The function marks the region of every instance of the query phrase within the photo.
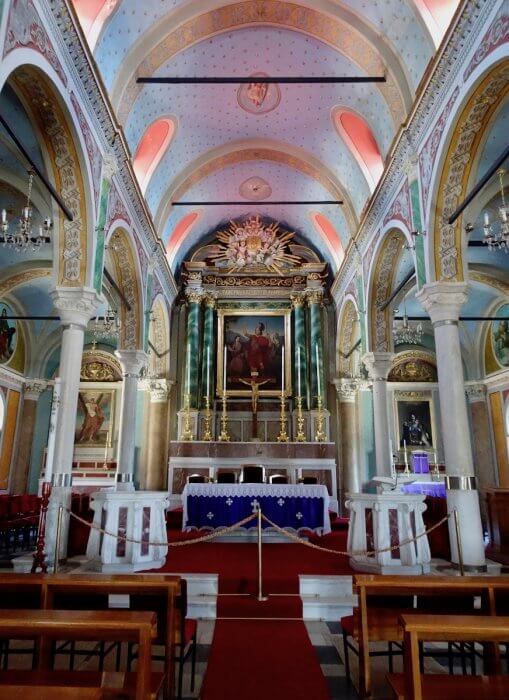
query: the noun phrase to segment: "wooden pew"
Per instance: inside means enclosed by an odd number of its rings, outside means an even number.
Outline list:
[[[497,642],[509,640],[509,617],[446,615],[409,615],[405,614],[400,617],[400,625],[403,633],[404,645],[405,674],[388,674],[387,679],[393,690],[396,700],[433,700],[438,697],[442,700],[455,700],[469,697],[478,700],[504,700],[509,697],[509,677],[497,675],[491,676],[454,676],[442,674],[421,674],[419,659],[419,643],[426,641],[460,641],[489,643],[491,647]]]
[[[150,612],[108,611],[85,612],[50,610],[0,610],[0,638],[15,639],[97,641],[104,640],[136,643],[139,647],[138,667],[134,689],[132,685],[133,675],[123,674],[123,683],[120,688],[102,689],[100,697],[133,697],[137,700],[148,700],[156,697],[164,679],[164,674],[151,674],[152,639],[156,637],[156,614]],[[52,657],[47,651],[48,647],[42,645],[37,660],[37,668],[33,671],[5,671],[0,674],[0,697],[13,697],[3,694],[2,686],[63,686],[67,689],[84,686],[93,690],[101,689],[104,674],[97,672],[85,672],[51,671]]]
[[[371,674],[369,650],[369,642],[378,641],[403,642],[403,633],[398,621],[401,613],[428,614],[441,611],[441,600],[452,598],[458,603],[470,600],[472,604],[471,614],[474,614],[473,597],[478,595],[481,599],[480,615],[496,615],[496,595],[505,592],[509,593],[509,577],[469,577],[419,576],[355,575],[353,579],[353,587],[358,596],[358,606],[354,611],[354,637],[359,643],[359,692],[361,697],[368,697],[371,691]],[[380,607],[372,602],[383,596],[390,597],[394,600],[394,606],[386,605]],[[429,603],[421,611],[412,608],[407,601],[416,595],[419,603]],[[501,667],[497,648],[492,647],[491,652],[495,671]],[[398,598],[407,600],[398,605]]]

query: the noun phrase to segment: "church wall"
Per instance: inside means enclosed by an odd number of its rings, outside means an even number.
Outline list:
[[[28,492],[34,494],[38,493],[38,487],[47,443],[49,427],[52,398],[52,390],[43,392],[38,401],[35,426],[28,481]]]
[[[493,437],[493,441],[495,446],[496,462],[498,477],[498,485],[502,488],[509,488],[509,372],[504,372],[493,379],[489,380],[488,387],[488,399]]]
[[[364,491],[375,474],[376,469],[375,458],[374,426],[373,419],[373,403],[371,391],[360,390],[359,395],[358,413],[359,417],[359,436],[360,440],[359,451],[359,462],[360,480]]]

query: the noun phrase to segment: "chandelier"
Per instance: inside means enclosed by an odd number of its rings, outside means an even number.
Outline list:
[[[92,333],[92,349],[95,351],[99,338],[108,338],[117,336],[121,326],[117,311],[109,307],[108,307],[103,317],[96,317],[90,322],[89,327]]]
[[[10,231],[10,224],[7,218],[7,213],[6,209],[2,209],[1,213],[0,230],[0,242],[5,247],[7,246],[19,252],[29,250],[27,249],[37,250],[44,244],[50,243],[50,239],[49,234],[52,229],[53,224],[50,218],[45,219],[37,234],[33,232],[32,223],[33,210],[31,204],[31,198],[34,172],[30,169],[29,173],[28,189],[26,205],[22,208],[21,215],[17,225],[17,229],[13,232]]]
[[[499,177],[500,187],[500,193],[502,204],[498,209],[499,215],[499,220],[495,224],[490,221],[490,217],[487,211],[484,212],[484,235],[483,242],[487,245],[490,250],[503,249],[507,254],[509,245],[509,209],[506,205],[503,181],[503,177],[506,171],[501,169],[497,171]]]
[[[403,301],[404,307],[403,318],[400,320],[394,318],[393,327],[393,332],[394,344],[397,345],[406,344],[417,345],[421,344],[423,333],[422,323],[420,322],[416,325],[410,325],[406,308],[406,300]],[[396,308],[393,312],[396,314],[400,311]]]

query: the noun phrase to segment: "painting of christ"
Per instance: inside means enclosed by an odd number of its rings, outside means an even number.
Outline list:
[[[219,310],[218,374],[219,378],[218,389],[222,392],[224,371],[226,368],[226,389],[230,394],[241,395],[250,395],[253,381],[260,385],[260,395],[274,396],[279,394],[284,383],[285,391],[290,391],[291,372],[290,335],[289,313],[284,310],[278,311],[236,312]],[[284,366],[285,375],[284,382],[282,376]]]

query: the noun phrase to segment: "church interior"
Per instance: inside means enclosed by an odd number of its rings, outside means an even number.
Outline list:
[[[0,0],[0,592],[0,698],[103,698],[237,700],[352,700],[356,698],[508,698],[509,682],[509,0],[144,0]]]

